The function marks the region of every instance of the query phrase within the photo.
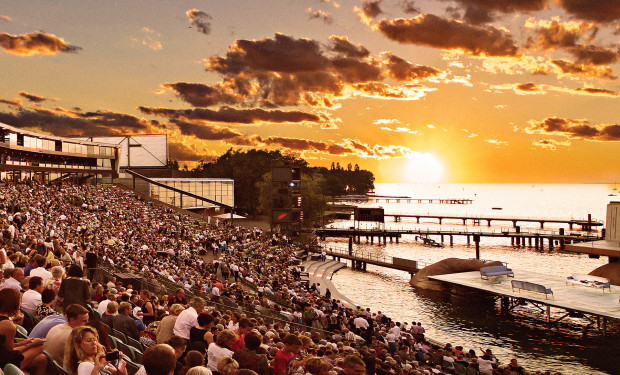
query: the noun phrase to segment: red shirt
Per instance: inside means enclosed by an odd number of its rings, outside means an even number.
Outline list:
[[[279,371],[285,370],[286,375],[290,375],[293,373],[294,369],[293,370],[294,353],[286,353],[280,349],[276,355],[273,362],[274,375],[280,375]]]

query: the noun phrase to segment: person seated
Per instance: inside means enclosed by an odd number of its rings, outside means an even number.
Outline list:
[[[128,375],[123,361],[121,361],[123,355],[119,352],[119,360],[112,362],[106,360],[106,355],[104,347],[99,342],[98,332],[93,327],[87,326],[80,326],[73,329],[67,342],[64,356],[63,367],[74,375],[91,375],[95,374],[104,375]],[[120,363],[119,368],[115,367]]]
[[[128,302],[121,302],[118,309],[118,315],[113,318],[112,323],[112,327],[116,330],[124,334],[128,337],[138,340],[139,336],[139,332],[135,320],[131,317],[132,309],[132,305]]]
[[[114,301],[111,301],[107,304],[105,313],[101,316],[101,321],[110,327],[113,327],[113,320],[117,314],[118,308],[118,303]]]
[[[19,309],[21,294],[16,289],[8,288],[0,290],[0,367],[4,367],[7,363],[11,363],[19,367],[23,370],[28,370],[31,375],[43,375],[46,373],[47,359],[43,353],[43,349],[42,345],[45,340],[37,338],[30,338],[16,343],[15,338],[17,331],[16,324],[20,324],[24,318]]]
[[[56,312],[52,306],[56,298],[56,292],[52,289],[44,289],[41,293],[41,304],[36,309],[34,314],[35,324],[37,324],[42,320],[48,316],[56,314]]]

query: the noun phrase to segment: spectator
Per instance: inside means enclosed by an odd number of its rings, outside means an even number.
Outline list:
[[[111,363],[106,360],[105,348],[99,342],[99,337],[97,331],[93,328],[89,326],[80,326],[73,329],[68,339],[64,356],[63,367],[75,375],[100,374],[127,375],[127,371],[123,366],[118,369]]]
[[[292,360],[300,349],[302,345],[300,338],[293,334],[289,334],[283,339],[284,347],[279,350],[275,356],[273,363],[273,375],[292,375],[292,370],[296,369],[303,362]],[[292,361],[292,366],[288,364]],[[348,375],[355,375],[353,374],[345,374]]]
[[[78,264],[72,264],[69,268],[66,278],[62,280],[61,284],[58,291],[58,296],[62,303],[63,309],[72,304],[78,304],[85,307],[90,300],[90,295],[89,291],[90,287],[88,281],[82,279],[82,270]]]
[[[245,335],[245,348],[241,349],[235,351],[232,357],[234,359],[238,362],[240,369],[247,369],[252,370],[258,374],[256,375],[270,375],[270,371],[267,357],[264,355],[257,354],[257,350],[260,348],[261,342],[261,337],[259,333],[251,332]]]
[[[31,271],[29,276],[37,276],[41,277],[44,282],[52,278],[52,273],[48,271],[44,268],[47,264],[47,260],[44,256],[37,254],[38,255],[35,255],[36,266],[38,266]]]
[[[197,318],[199,314],[203,311],[205,304],[205,300],[199,297],[195,297],[190,300],[189,307],[180,313],[175,323],[173,331],[175,335],[183,338],[189,341],[191,328],[197,324]],[[213,368],[212,371],[216,371]]]
[[[170,314],[162,319],[156,331],[156,338],[157,344],[163,344],[173,336],[174,336],[174,332],[173,332],[176,321],[180,313],[186,309],[182,305],[178,304],[173,304],[170,308]]]
[[[121,302],[118,309],[118,315],[113,318],[112,323],[113,328],[118,331],[124,334],[128,337],[138,340],[139,333],[136,324],[135,320],[131,316],[132,307],[129,302]]]
[[[52,315],[56,314],[56,312],[52,306],[55,300],[56,296],[56,292],[52,289],[44,289],[41,293],[41,299],[42,303],[36,309],[34,314],[35,324],[37,324],[46,317]]]
[[[216,338],[216,341],[210,344],[207,351],[207,368],[213,372],[218,371],[217,365],[220,359],[224,357],[232,357],[234,353],[230,348],[234,343],[237,339],[237,335],[232,331],[226,329],[220,332],[219,332]]]
[[[25,311],[33,316],[38,306],[42,305],[42,300],[41,293],[43,290],[43,281],[41,277],[37,276],[31,276],[28,283],[28,290],[24,293],[22,297],[21,308]]]
[[[238,363],[232,358],[230,357],[223,357],[218,361],[217,365],[218,373],[221,375],[236,375],[236,373],[239,367]]]
[[[63,359],[65,347],[66,344],[73,328],[85,325],[88,321],[88,310],[82,306],[77,304],[71,304],[65,310],[65,317],[68,323],[57,325],[50,329],[46,336],[45,344],[44,344],[43,349],[47,352],[59,363],[63,363]]]
[[[160,344],[147,348],[143,354],[142,361],[144,365],[144,374],[149,375],[173,375],[177,363],[177,359],[173,349],[168,345],[162,345]]]
[[[11,288],[20,291],[22,290],[21,283],[25,277],[23,268],[16,268],[3,270],[5,274],[9,274],[11,275],[0,287],[2,289]]]
[[[118,303],[115,301],[111,301],[107,304],[105,313],[101,316],[101,321],[109,327],[113,327],[113,320],[118,313]]]

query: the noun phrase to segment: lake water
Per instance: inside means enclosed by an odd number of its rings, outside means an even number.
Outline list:
[[[549,330],[533,317],[537,313],[529,308],[518,309],[526,316],[520,318],[499,316],[487,301],[433,292],[416,290],[409,285],[409,275],[405,272],[370,266],[367,273],[346,268],[336,273],[332,280],[339,291],[360,305],[384,312],[395,320],[403,322],[421,321],[430,338],[479,351],[479,347],[492,348],[502,363],[507,363],[512,358],[516,358],[529,370],[542,369],[572,374],[620,374],[617,336],[609,339],[591,338],[583,339],[576,333],[582,325],[582,320],[570,318],[564,321],[572,324],[578,330]],[[360,205],[368,207],[383,207],[386,213],[403,213],[532,218],[587,219],[589,213],[593,220],[605,220],[607,203],[620,200],[614,185],[586,184],[443,184],[424,185],[413,184],[376,184],[376,195],[407,196],[414,198],[467,198],[473,200],[472,204],[462,205],[404,203],[371,203]],[[556,248],[539,250],[512,247],[509,239],[481,238],[481,259],[506,261],[511,268],[562,276],[574,273],[587,273],[607,262],[607,258],[591,259],[587,255],[564,252]],[[432,263],[449,257],[470,258],[475,257],[475,248],[466,244],[465,238],[455,237],[454,247],[433,248],[421,245],[413,236],[404,236],[399,244],[371,245],[362,241],[356,248],[382,255],[412,259]],[[424,228],[465,229],[460,220],[444,221],[441,226],[436,219],[429,219],[418,224],[412,218],[395,224],[389,217],[385,224],[385,228]],[[481,226],[475,226],[468,222],[467,229],[500,230],[512,227],[512,222],[493,222],[489,229],[484,221]],[[522,231],[540,231],[539,224],[519,222]],[[569,229],[567,224],[545,224],[545,230]],[[354,225],[352,221],[342,220],[329,224],[335,227],[348,227]],[[329,246],[346,246],[346,239],[324,242]],[[367,227],[377,226],[368,222]]]

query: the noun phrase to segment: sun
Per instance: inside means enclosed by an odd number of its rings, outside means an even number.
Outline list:
[[[412,183],[438,183],[442,181],[445,169],[442,161],[431,153],[426,153],[414,152],[405,159],[404,173],[403,180]]]

